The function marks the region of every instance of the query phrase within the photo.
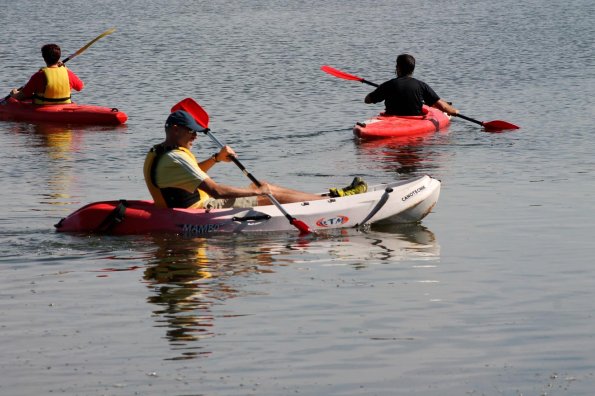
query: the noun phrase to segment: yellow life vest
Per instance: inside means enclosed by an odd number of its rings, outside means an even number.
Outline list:
[[[46,79],[45,92],[34,93],[33,99],[35,104],[58,104],[71,103],[71,96],[70,83],[67,67],[45,67],[40,70],[44,72]]]
[[[183,189],[171,187],[165,188],[161,188],[156,185],[155,178],[156,171],[159,158],[169,150],[164,148],[160,145],[156,145],[150,150],[145,159],[143,171],[145,182],[156,206],[164,208],[172,208],[176,207],[181,208],[203,208],[205,203],[210,197],[206,192],[199,189],[191,193]],[[193,154],[185,148],[179,147],[182,150],[189,154],[193,158]]]

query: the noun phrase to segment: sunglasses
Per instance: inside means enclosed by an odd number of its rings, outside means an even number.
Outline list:
[[[189,128],[188,127],[175,124],[173,125],[179,127],[177,128],[182,128],[186,129],[186,130],[188,133],[197,135],[198,133],[198,132]]]

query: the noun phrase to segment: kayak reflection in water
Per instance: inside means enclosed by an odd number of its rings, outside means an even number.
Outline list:
[[[179,110],[170,114],[165,123],[166,140],[153,147],[146,156],[144,167],[145,182],[157,206],[172,208],[205,208],[209,209],[232,208],[249,208],[272,204],[267,195],[271,194],[281,203],[288,203],[321,200],[329,197],[294,190],[262,182],[260,188],[254,184],[246,188],[236,187],[217,183],[205,173],[218,162],[231,162],[236,153],[229,146],[225,146],[205,160],[199,163],[190,150],[199,132],[205,131],[187,111]],[[365,183],[359,179],[358,190],[332,189],[339,192],[339,196],[367,191]]]
[[[400,54],[396,60],[396,72],[397,78],[392,79],[383,83],[365,97],[365,103],[370,104],[385,101],[385,115],[412,116],[423,115],[422,106],[424,103],[428,106],[434,107],[450,115],[454,115],[458,114],[458,110],[448,103],[440,98],[429,85],[422,81],[413,78],[413,74],[415,67],[415,59],[412,55],[406,54]]]
[[[80,91],[85,87],[83,81],[60,61],[61,54],[61,50],[59,46],[55,44],[46,44],[41,49],[42,55],[46,65],[33,75],[25,86],[21,88],[16,88],[12,90],[9,96],[20,101],[30,99],[36,104],[60,104],[71,103],[71,88]]]

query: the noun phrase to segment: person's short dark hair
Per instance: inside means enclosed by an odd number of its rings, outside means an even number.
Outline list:
[[[42,55],[44,60],[48,66],[56,64],[60,60],[61,54],[61,50],[59,46],[55,44],[45,44],[41,49]]]
[[[397,66],[400,70],[402,75],[408,75],[412,74],[415,68],[415,59],[412,55],[406,54],[402,54],[397,57],[396,62]]]

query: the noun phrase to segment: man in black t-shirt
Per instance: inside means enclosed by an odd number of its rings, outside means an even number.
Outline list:
[[[422,115],[422,105],[431,106],[451,115],[458,115],[458,110],[438,96],[429,85],[412,77],[415,66],[415,58],[407,54],[402,54],[397,57],[396,64],[396,71],[397,77],[385,82],[372,92],[367,95],[365,99],[365,103],[370,104],[385,101],[385,114],[390,115],[411,116]]]

